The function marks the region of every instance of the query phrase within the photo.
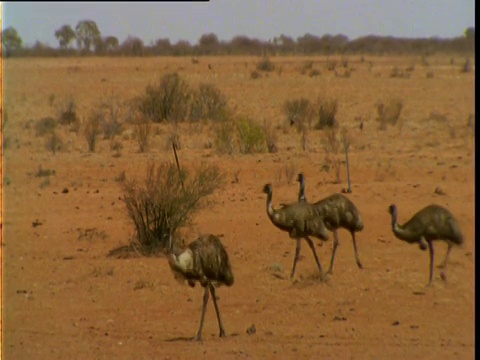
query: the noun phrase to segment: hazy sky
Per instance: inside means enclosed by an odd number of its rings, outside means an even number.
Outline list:
[[[188,40],[192,45],[197,43],[202,34],[214,32],[220,40],[230,40],[237,35],[242,35],[263,40],[267,40],[282,34],[296,38],[307,33],[319,36],[326,34],[345,34],[350,40],[367,35],[374,35],[416,38],[437,36],[443,38],[449,38],[461,35],[466,28],[475,25],[474,0],[212,0],[208,2],[134,2],[104,3],[94,2],[36,3],[20,2],[3,2],[2,28],[13,26],[18,32],[26,46],[31,46],[37,40],[55,47],[59,46],[53,32],[63,25],[69,25],[74,29],[79,21],[88,19],[96,22],[102,36],[116,36],[121,43],[130,35],[140,37],[146,45],[160,38],[169,38],[172,44],[180,40]]]

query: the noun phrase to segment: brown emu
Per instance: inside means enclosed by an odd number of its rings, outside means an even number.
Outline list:
[[[325,226],[321,220],[317,215],[315,210],[312,205],[304,202],[298,202],[291,204],[284,204],[278,209],[273,209],[272,202],[273,190],[271,184],[266,184],[262,191],[267,194],[267,213],[272,223],[278,228],[289,233],[289,237],[296,240],[296,250],[292,269],[290,277],[293,278],[296,270],[296,264],[299,258],[301,246],[301,239],[304,238],[312,251],[318,268],[323,280],[323,270],[315,249],[314,243],[309,236],[312,236],[324,241],[328,239],[328,235]]]
[[[174,253],[172,245],[170,247],[171,251],[168,255],[168,259],[170,267],[176,279],[183,283],[186,279],[190,287],[194,287],[197,281],[204,288],[203,305],[199,328],[196,335],[195,340],[202,340],[202,331],[206,309],[209,298],[209,293],[211,294],[216,312],[220,332],[219,336],[222,337],[226,336],[216,299],[215,291],[215,287],[223,285],[229,286],[233,285],[234,279],[227,253],[219,238],[211,234],[207,235],[203,235],[189,244],[186,249],[178,253]]]
[[[412,218],[402,225],[397,224],[397,210],[396,205],[392,204],[388,208],[392,221],[392,230],[397,238],[408,243],[418,243],[420,249],[424,250],[429,249],[430,261],[430,270],[429,281],[427,285],[431,285],[433,277],[434,251],[433,244],[433,240],[443,240],[447,242],[448,246],[444,262],[439,266],[444,268],[441,274],[442,279],[446,282],[446,277],[445,273],[449,256],[451,249],[454,245],[463,245],[463,236],[456,220],[450,211],[438,205],[433,204],[425,207],[412,216]]]
[[[327,229],[333,232],[334,238],[332,253],[329,270],[327,271],[328,275],[333,273],[333,267],[336,251],[339,244],[337,230],[343,228],[349,231],[352,237],[355,259],[358,267],[362,270],[363,266],[358,255],[355,233],[362,230],[364,226],[360,213],[352,201],[344,195],[337,193],[329,196],[317,202],[312,204],[318,213],[318,215],[322,218]],[[300,184],[299,188],[298,201],[306,202],[305,189],[305,179],[303,173],[299,173],[297,179]]]

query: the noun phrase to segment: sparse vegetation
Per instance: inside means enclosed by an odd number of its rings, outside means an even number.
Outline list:
[[[252,79],[257,79],[262,77],[260,73],[258,71],[254,70],[253,70],[250,75]]]
[[[263,132],[264,132],[267,144],[267,148],[269,153],[275,153],[278,151],[277,146],[277,134],[274,127],[265,119],[264,121],[263,128]]]
[[[138,98],[138,109],[145,119],[155,122],[172,121],[177,121],[184,120],[187,114],[189,99],[191,95],[188,84],[176,73],[171,73],[163,76],[157,84],[150,84],[147,86],[144,94]]]
[[[260,71],[270,72],[275,70],[275,64],[266,56],[264,56],[258,63],[257,61],[256,68],[259,72]]]
[[[214,145],[217,151],[221,154],[227,154],[232,155],[235,151],[235,123],[233,119],[227,117],[221,121],[216,125],[215,130]]]
[[[332,128],[338,125],[335,118],[338,108],[338,101],[335,99],[319,99],[316,106],[317,112],[317,121],[314,128],[319,129]]]
[[[55,130],[57,125],[57,121],[54,118],[50,117],[46,117],[37,121],[35,125],[35,133],[37,137],[47,135],[45,134],[50,134]]]
[[[90,115],[84,125],[83,134],[87,142],[89,151],[91,152],[95,152],[97,140],[98,137],[101,133],[101,122],[103,117],[103,113],[95,109]]]
[[[311,102],[306,98],[302,97],[297,99],[290,100],[286,100],[283,106],[287,121],[291,125],[295,125],[298,132],[300,133],[304,127],[306,123],[310,129],[313,118],[314,112]]]
[[[203,119],[207,119],[217,121],[223,119],[228,111],[227,102],[226,98],[216,86],[209,84],[201,83],[197,89],[193,91],[190,107],[189,118],[192,121],[197,121]]]
[[[123,199],[129,216],[135,227],[135,237],[131,245],[144,255],[151,255],[167,247],[169,234],[175,235],[180,228],[188,225],[196,212],[208,204],[206,197],[211,194],[223,184],[224,176],[216,166],[202,164],[193,171],[183,169],[179,171],[174,163],[165,163],[158,166],[152,164],[148,166],[146,177],[142,183],[135,179],[125,179],[122,184],[124,194]]]
[[[240,153],[245,154],[263,152],[265,151],[266,141],[266,136],[264,131],[260,125],[256,123],[251,119],[246,117],[243,117],[238,119],[236,123],[237,133],[239,145],[239,149]]]
[[[323,146],[325,153],[325,163],[327,166],[327,168],[332,168],[335,172],[335,183],[341,183],[340,171],[342,162],[341,157],[342,142],[337,128],[329,128],[324,130],[323,135]]]
[[[55,131],[52,131],[48,136],[45,142],[45,148],[49,151],[50,151],[55,155],[57,151],[59,151],[63,148],[64,144],[62,137]]]
[[[379,126],[380,130],[386,130],[387,125],[395,126],[399,121],[400,116],[403,108],[403,103],[400,99],[396,98],[391,100],[386,104],[382,102],[378,102],[376,105],[378,115],[377,120],[380,124]],[[402,124],[399,123],[400,129]]]
[[[79,121],[76,111],[76,104],[74,99],[70,97],[68,97],[61,103],[58,111],[59,115],[58,119],[60,124],[65,125],[70,125],[75,123]]]

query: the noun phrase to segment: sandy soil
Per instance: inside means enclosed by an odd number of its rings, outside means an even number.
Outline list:
[[[418,57],[367,57],[363,63],[358,57],[348,57],[351,77],[339,77],[326,69],[325,58],[274,58],[278,69],[257,80],[249,78],[257,59],[248,57],[202,58],[194,65],[189,58],[114,59],[7,59],[4,64],[4,108],[9,116],[3,130],[7,147],[3,151],[2,324],[2,352],[4,359],[158,359],[235,358],[464,359],[474,358],[474,260],[474,131],[466,122],[474,107],[474,73],[462,74],[459,70],[463,56],[430,57],[426,68]],[[279,150],[276,154],[219,155],[207,145],[213,137],[211,125],[182,125],[179,130],[182,147],[178,154],[182,166],[190,167],[201,161],[218,165],[227,177],[226,185],[210,197],[216,204],[198,213],[186,236],[193,241],[198,233],[219,234],[230,255],[236,284],[218,289],[219,304],[228,337],[219,339],[214,309],[209,303],[202,343],[187,341],[196,333],[202,304],[202,289],[178,285],[163,257],[118,259],[106,257],[110,250],[128,244],[135,230],[127,215],[118,179],[119,173],[142,178],[149,162],[173,161],[173,154],[165,148],[172,129],[169,125],[156,125],[149,151],[141,154],[129,127],[117,139],[123,145],[118,157],[109,140],[100,139],[95,153],[90,153],[83,135],[61,129],[65,149],[54,155],[45,148],[45,138],[35,136],[35,123],[45,116],[54,116],[67,95],[75,99],[80,117],[85,119],[100,100],[113,91],[123,102],[142,93],[149,81],[176,70],[191,84],[212,82],[228,97],[230,106],[262,123],[267,121],[277,128]],[[324,171],[325,157],[321,131],[309,131],[306,151],[302,151],[299,134],[285,127],[284,101],[304,96],[314,101],[319,95],[339,99],[338,122],[348,131],[352,193],[348,195],[360,209],[366,227],[357,236],[363,271],[356,266],[349,232],[341,230],[333,277],[326,284],[318,281],[314,259],[305,243],[294,281],[289,279],[295,244],[286,233],[275,228],[266,216],[263,185],[270,181],[274,186],[274,204],[296,200],[298,185],[287,178],[286,169],[305,172],[308,197],[312,202],[346,187],[346,169],[342,163],[340,184],[335,184],[333,171]],[[440,270],[435,268],[433,286],[427,289],[429,254],[394,238],[387,209],[392,202],[398,205],[400,224],[425,205],[435,203],[448,207],[456,216],[465,236],[465,246],[452,249],[446,284],[440,277]],[[385,132],[377,129],[375,102],[397,97],[403,101],[403,127],[389,127]],[[332,239],[316,250],[325,268],[329,264]],[[393,66],[404,68],[415,65],[408,78],[389,78]],[[300,74],[300,70],[309,60],[322,73],[318,78]],[[444,258],[446,243],[436,243],[436,265]],[[49,176],[36,177],[39,167],[56,171]],[[246,334],[250,326],[255,324],[256,334]],[[361,131],[357,117],[362,117],[364,125]],[[443,120],[431,113],[444,114]]]

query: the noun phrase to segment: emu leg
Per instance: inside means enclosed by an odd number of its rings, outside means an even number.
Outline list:
[[[446,283],[446,272],[449,255],[452,248],[452,244],[448,242],[448,246],[445,258],[443,262],[438,266],[443,269],[441,273],[441,277]]]
[[[431,241],[428,241],[429,254],[430,258],[430,270],[429,281],[427,285],[428,286],[432,285],[433,275],[434,255],[434,250],[433,245]]]
[[[202,332],[205,314],[206,313],[206,309],[209,298],[209,290],[206,285],[204,288],[203,304],[201,317],[200,322],[200,323],[196,336],[194,339],[198,341],[201,341],[202,339]]]
[[[321,264],[317,255],[313,241],[307,236],[305,238],[307,242],[313,253],[316,263],[321,275],[322,280],[324,280],[324,276]]]
[[[301,238],[297,238],[296,241],[297,241],[295,255],[292,269],[291,273],[290,278],[293,278],[295,273],[296,268],[296,264],[298,260],[300,255],[301,245]]]
[[[333,240],[333,246],[331,259],[329,268],[327,272],[327,274],[333,274],[333,269],[334,259],[338,245],[339,245],[338,238],[337,229],[333,230],[334,239]]]
[[[220,337],[225,337],[226,335],[221,318],[219,308],[217,304],[214,285],[210,284],[209,283],[209,287],[210,291],[213,301],[217,317],[219,328],[220,333],[219,334]]]
[[[357,245],[356,242],[355,232],[353,230],[351,233],[353,242],[354,252],[356,262],[359,269],[363,269],[363,266],[359,258]]]

